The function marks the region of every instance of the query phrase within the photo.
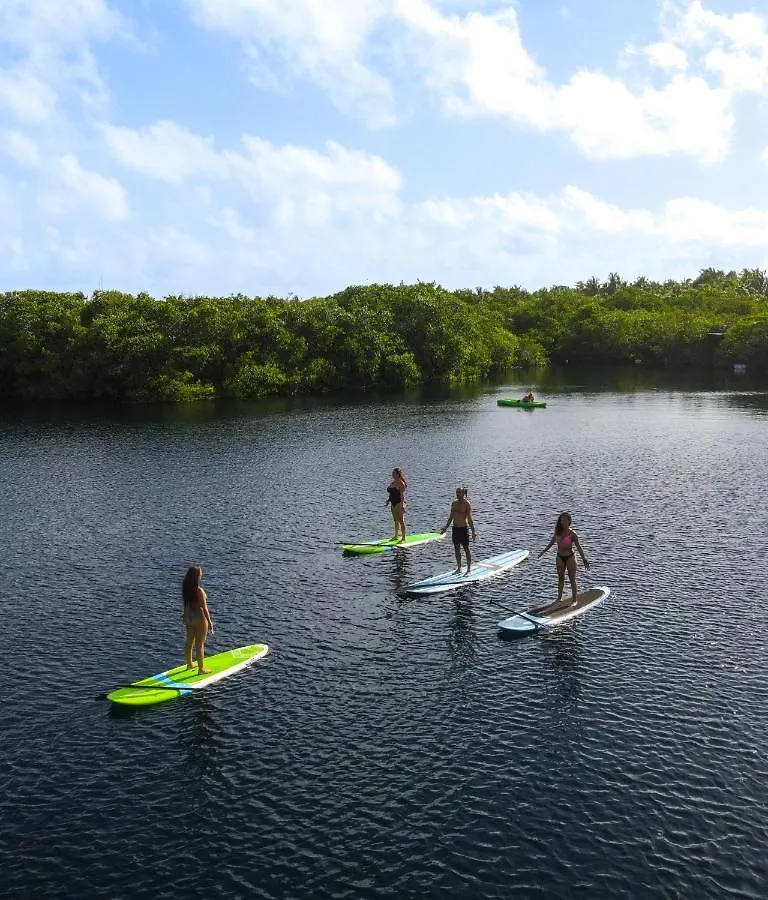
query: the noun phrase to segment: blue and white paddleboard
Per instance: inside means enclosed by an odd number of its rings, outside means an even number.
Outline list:
[[[603,586],[596,586],[577,594],[576,605],[563,605],[568,603],[568,598],[564,599],[554,611],[547,611],[556,607],[554,602],[544,607],[535,607],[534,609],[519,613],[498,623],[499,632],[506,635],[519,635],[526,634],[563,623],[586,612],[599,604],[610,595],[610,588]]]
[[[473,564],[470,573],[459,575],[451,571],[409,585],[402,590],[406,593],[413,595],[424,595],[440,593],[458,589],[468,584],[474,583],[500,574],[514,567],[526,559],[531,553],[527,550],[512,550]]]

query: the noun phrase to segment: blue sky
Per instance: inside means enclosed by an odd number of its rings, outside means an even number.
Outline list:
[[[519,284],[533,288],[619,274],[627,278],[693,278],[701,268],[768,268],[768,6],[731,0],[187,0],[4,0],[0,4],[0,289],[94,290],[100,286],[134,292],[313,296],[371,282],[436,281],[449,288]]]

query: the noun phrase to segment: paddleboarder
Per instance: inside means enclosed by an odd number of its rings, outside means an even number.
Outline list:
[[[207,595],[199,584],[203,574],[202,568],[198,566],[191,566],[187,571],[182,583],[183,614],[182,618],[186,628],[185,653],[187,669],[194,669],[192,651],[194,646],[197,660],[198,674],[210,673],[204,667],[204,644],[209,631],[213,631],[214,626],[207,603]]]
[[[464,574],[468,575],[471,570],[472,557],[470,547],[469,535],[471,529],[472,541],[476,540],[476,532],[472,514],[472,507],[467,495],[468,491],[466,487],[456,487],[456,498],[451,504],[449,516],[445,526],[441,530],[441,534],[445,533],[449,525],[453,522],[452,537],[457,565],[457,569],[452,574],[461,574],[462,562],[461,549],[464,549],[467,561],[467,568]]]
[[[405,541],[406,537],[405,512],[406,505],[405,498],[405,494],[407,487],[407,482],[401,469],[396,467],[392,473],[392,480],[387,489],[389,495],[385,505],[390,505],[395,527],[394,541]]]
[[[555,544],[557,548],[556,563],[558,579],[558,595],[554,605],[549,611],[553,612],[560,607],[564,590],[565,574],[568,574],[572,592],[572,605],[576,605],[578,592],[577,583],[577,566],[575,549],[580,553],[585,569],[589,570],[590,564],[585,554],[575,531],[571,528],[572,520],[570,513],[564,512],[558,516],[552,537],[547,545],[539,554],[539,559]]]

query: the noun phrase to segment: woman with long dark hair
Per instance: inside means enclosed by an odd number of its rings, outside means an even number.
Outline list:
[[[407,487],[407,482],[400,468],[395,468],[392,473],[392,480],[387,488],[388,498],[385,505],[390,504],[395,527],[395,533],[392,541],[405,541],[406,537],[405,512],[406,505],[405,500],[405,494]]]
[[[583,550],[576,532],[571,528],[572,518],[569,512],[563,512],[558,516],[552,537],[547,545],[539,554],[539,559],[555,544],[557,548],[556,563],[558,579],[558,596],[553,607],[546,606],[551,613],[560,607],[564,590],[565,575],[568,574],[572,591],[572,604],[576,604],[577,592],[577,566],[575,550],[579,550],[585,569],[589,570],[590,564]]]
[[[206,593],[199,584],[203,574],[202,568],[198,566],[191,566],[187,571],[182,583],[183,619],[186,629],[185,654],[187,669],[193,669],[193,646],[196,655],[198,674],[207,674],[204,664],[204,644],[209,631],[213,631],[214,625],[208,607]]]

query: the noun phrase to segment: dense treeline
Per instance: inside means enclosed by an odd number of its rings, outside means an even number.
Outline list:
[[[160,300],[105,290],[86,295],[25,291],[0,294],[0,397],[39,399],[181,400],[217,396],[249,397],[358,388],[396,389],[420,383],[466,382],[496,377],[516,367],[562,362],[621,364],[639,359],[648,365],[713,367],[742,361],[758,372],[768,372],[768,275],[759,269],[728,273],[708,268],[694,280],[653,282],[641,278],[630,284],[613,274],[604,284],[594,279],[571,287],[559,286],[531,292],[518,287],[449,292],[433,284],[353,286],[331,297],[314,299],[171,297]]]

